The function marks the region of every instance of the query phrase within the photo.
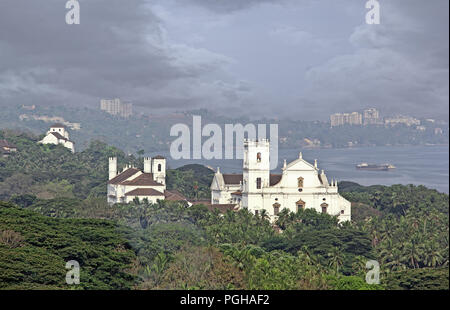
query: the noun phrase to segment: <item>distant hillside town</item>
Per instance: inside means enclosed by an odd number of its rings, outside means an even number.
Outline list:
[[[426,130],[426,126],[422,125],[420,120],[416,118],[409,116],[404,116],[404,115],[380,117],[380,113],[376,108],[371,108],[363,111],[363,113],[358,112],[344,113],[337,113],[330,115],[330,123],[331,127],[336,127],[346,125],[364,126],[373,125],[383,125],[392,127],[398,125],[404,125],[410,127],[415,125],[417,130],[424,131]],[[436,122],[434,119],[426,119],[424,122],[432,124]],[[442,128],[438,128],[435,130],[435,134],[439,134],[442,130]]]
[[[134,110],[126,112],[120,99],[103,101],[105,110],[84,107],[50,106],[37,105],[29,106],[16,105],[18,106],[1,105],[0,124],[1,128],[11,128],[30,131],[37,135],[48,130],[48,126],[56,123],[64,125],[70,131],[71,141],[76,142],[79,152],[88,146],[90,140],[99,140],[123,149],[128,154],[135,154],[144,149],[150,152],[159,153],[167,151],[174,138],[169,135],[172,125],[181,123],[191,126],[193,115],[201,115],[204,123],[225,124],[249,124],[254,123],[279,124],[279,145],[280,149],[336,148],[381,146],[428,145],[447,145],[449,141],[449,126],[447,120],[406,116],[381,116],[381,112],[376,109],[369,109],[359,112],[336,114],[327,121],[311,120],[298,120],[293,115],[291,119],[276,119],[252,120],[243,116],[233,117],[219,115],[212,111],[202,111],[198,110],[164,114],[153,114],[142,109],[137,114]]]

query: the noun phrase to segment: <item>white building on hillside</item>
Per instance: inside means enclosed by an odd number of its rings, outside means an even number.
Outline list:
[[[166,191],[166,159],[160,155],[153,158],[144,158],[144,169],[143,171],[127,165],[122,172],[118,173],[117,168],[117,158],[109,158],[109,179],[107,187],[107,200],[109,204],[122,203],[130,203],[137,197],[140,201],[147,199],[149,203],[155,203],[159,200],[187,201],[185,197],[176,191]]]
[[[351,203],[338,194],[337,181],[329,182],[323,170],[319,171],[316,160],[314,165],[304,160],[300,152],[298,159],[288,164],[284,162],[281,174],[270,174],[270,142],[266,139],[257,141],[244,141],[243,174],[222,174],[218,168],[211,186],[211,204],[237,204],[239,208],[247,208],[256,215],[265,209],[272,220],[276,220],[279,212],[285,208],[295,213],[299,208],[312,208],[319,212],[337,216],[340,222],[351,220]]]
[[[47,131],[46,136],[38,143],[47,144],[56,144],[54,145],[60,144],[69,149],[73,152],[75,151],[74,146],[74,142],[70,141],[69,138],[69,134],[65,126],[61,124],[57,123],[59,124],[55,124],[50,127],[49,131]]]

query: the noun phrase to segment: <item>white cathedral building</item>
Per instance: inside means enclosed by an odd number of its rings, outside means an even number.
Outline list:
[[[141,201],[147,199],[149,203],[156,203],[158,200],[187,201],[185,197],[176,191],[170,191],[166,190],[166,159],[161,156],[156,156],[152,158],[148,157],[144,158],[144,170],[142,171],[128,164],[119,174],[117,168],[117,157],[109,158],[109,179],[107,187],[107,200],[109,204],[122,203],[129,203],[137,198]]]
[[[284,164],[281,174],[270,174],[270,145],[267,139],[261,140],[244,140],[243,174],[222,174],[218,168],[211,185],[211,204],[236,204],[238,208],[246,208],[256,215],[265,209],[272,221],[276,220],[279,212],[285,208],[296,213],[298,209],[311,208],[317,211],[335,216],[342,222],[351,220],[351,203],[341,196],[338,192],[337,181],[329,182],[323,170],[319,171],[316,159],[314,164],[305,161],[300,153],[298,159],[288,164],[284,160]]]
[[[74,146],[74,142],[69,140],[69,134],[65,126],[61,124],[55,124],[50,127],[49,131],[47,131],[46,136],[38,143],[47,144],[56,144],[54,145],[60,144],[69,149],[73,152],[75,152]]]

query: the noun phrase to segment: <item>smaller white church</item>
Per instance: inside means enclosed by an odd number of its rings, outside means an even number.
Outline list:
[[[74,142],[69,140],[69,134],[66,127],[64,125],[60,124],[55,124],[50,127],[49,131],[47,131],[46,136],[38,143],[47,144],[53,144],[55,145],[60,144],[69,149],[73,152],[75,152],[74,146]]]
[[[218,168],[211,185],[211,201],[212,205],[233,204],[238,208],[246,208],[254,214],[259,214],[262,210],[266,211],[272,221],[276,220],[280,211],[286,208],[292,212],[296,212],[300,209],[310,208],[322,213],[326,213],[336,217],[342,222],[351,220],[351,203],[341,196],[338,192],[337,182],[332,179],[331,183],[323,170],[319,170],[317,160],[312,164],[303,159],[301,152],[297,159],[288,164],[284,160],[284,164],[281,174],[270,174],[270,145],[267,139],[262,140],[244,140],[243,174],[222,174]]]
[[[156,156],[152,158],[148,157],[144,158],[144,170],[142,171],[132,166],[128,165],[119,173],[117,169],[117,157],[109,158],[109,179],[107,187],[107,200],[109,204],[122,203],[129,203],[133,201],[137,198],[140,201],[147,199],[149,203],[155,203],[159,200],[180,201],[184,201],[191,205],[183,195],[176,191],[170,191],[166,190],[166,159],[161,156]]]

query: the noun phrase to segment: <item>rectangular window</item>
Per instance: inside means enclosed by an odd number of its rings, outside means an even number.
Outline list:
[[[257,189],[261,189],[261,178],[257,178],[256,181],[256,183]]]

